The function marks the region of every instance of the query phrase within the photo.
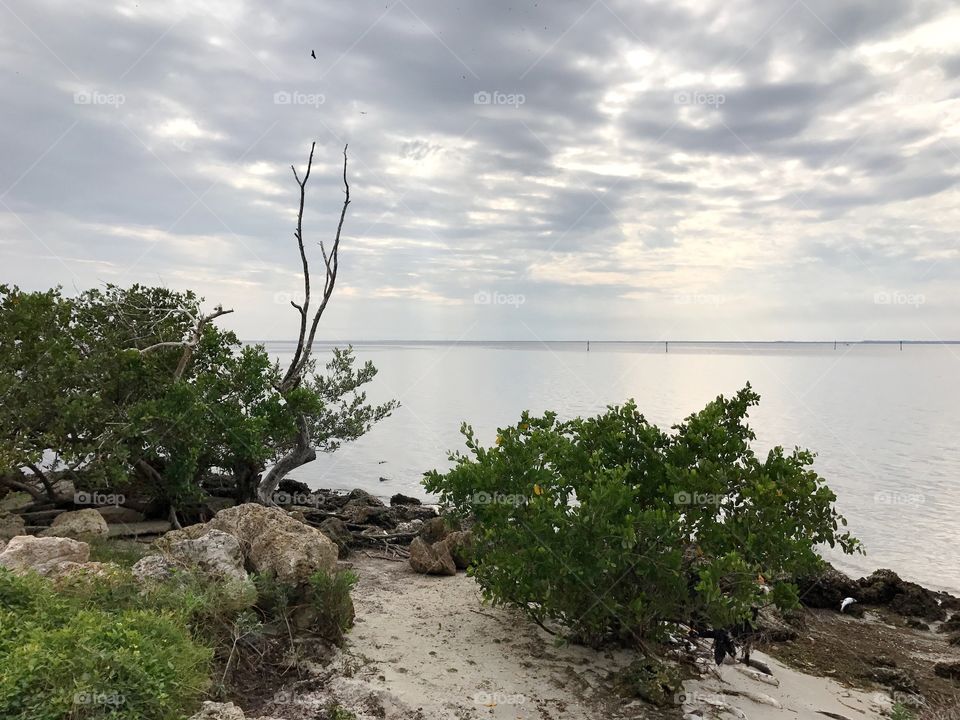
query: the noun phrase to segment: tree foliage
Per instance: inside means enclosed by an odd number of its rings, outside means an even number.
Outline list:
[[[774,448],[761,461],[750,446],[755,436],[746,421],[748,409],[760,401],[749,385],[730,398],[720,397],[667,432],[647,422],[632,400],[592,418],[561,421],[551,411],[537,418],[525,412],[517,425],[501,429],[494,447],[484,448],[466,423],[462,428],[469,454],[454,453],[451,471],[426,473],[424,485],[457,513],[475,518],[477,556],[472,572],[491,601],[519,607],[538,622],[556,621],[576,638],[593,644],[610,638],[633,643],[658,633],[664,621],[705,622],[721,628],[749,618],[751,605],[771,600],[787,607],[796,602],[796,589],[788,579],[818,566],[817,545],[825,543],[854,553],[859,542],[840,528],[847,523],[834,509],[835,496],[812,468],[814,455],[807,450]]]
[[[232,477],[242,498],[252,498],[263,471],[287,452],[298,436],[298,422],[305,421],[311,443],[321,451],[333,451],[343,442],[357,438],[390,412],[395,404],[371,405],[362,389],[377,373],[371,362],[356,367],[351,349],[335,350],[324,373],[318,373],[312,358],[300,384],[280,392],[281,369],[261,345],[243,345],[234,333],[203,322],[200,299],[192,293],[136,285],[128,289],[109,286],[66,299],[59,289],[26,293],[14,287],[0,286],[0,475],[11,477],[22,467],[37,467],[44,461],[67,469],[87,487],[122,487],[134,480],[156,497],[175,503],[198,499],[201,482],[216,470]]]

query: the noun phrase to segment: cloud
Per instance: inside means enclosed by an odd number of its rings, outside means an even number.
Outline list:
[[[279,296],[299,292],[298,259],[292,236],[297,190],[289,165],[303,166],[310,141],[318,142],[305,215],[305,236],[316,265],[319,241],[332,239],[342,200],[341,151],[349,143],[352,199],[344,237],[341,285],[325,327],[330,338],[445,337],[671,337],[784,338],[902,334],[906,316],[865,301],[875,287],[908,288],[930,295],[913,326],[915,336],[953,336],[960,299],[947,282],[960,270],[956,241],[960,128],[960,12],[947,2],[792,0],[537,2],[435,3],[401,0],[381,4],[185,2],[157,4],[39,1],[0,7],[4,132],[0,173],[0,248],[6,280],[29,288],[143,282],[188,287],[237,311],[227,319],[247,338],[289,337],[296,325]],[[525,296],[517,306],[476,305],[471,298],[482,291]]]

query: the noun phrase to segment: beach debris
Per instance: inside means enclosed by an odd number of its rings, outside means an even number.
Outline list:
[[[855,598],[851,597],[847,597],[842,600],[840,607],[840,612],[844,612],[847,607],[857,602]]]
[[[738,665],[736,668],[739,672],[756,681],[762,682],[774,686],[779,686],[780,682],[779,679],[772,675],[761,672],[749,667]]]
[[[756,703],[768,705],[777,709],[782,709],[782,704],[774,698],[766,694],[747,690],[722,689],[721,692],[726,695],[743,697]]]

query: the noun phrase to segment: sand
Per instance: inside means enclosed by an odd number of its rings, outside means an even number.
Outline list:
[[[556,720],[678,717],[678,708],[662,711],[639,701],[625,701],[612,693],[604,682],[609,673],[630,663],[630,652],[598,652],[578,646],[556,646],[552,637],[511,609],[484,607],[477,584],[463,573],[451,578],[413,574],[406,563],[364,558],[353,563],[360,580],[354,594],[357,623],[331,664],[317,670],[320,677],[300,690],[287,691],[283,701],[263,710],[279,718],[311,717],[320,708],[335,703],[354,712],[360,720],[467,720],[472,718],[496,720]],[[772,685],[746,675],[738,666],[711,667],[705,679],[684,682],[686,717],[744,717],[754,720],[824,720],[823,710],[853,720],[880,720],[886,697],[845,688],[833,680],[801,674],[758,652],[753,655],[769,664],[780,685]]]

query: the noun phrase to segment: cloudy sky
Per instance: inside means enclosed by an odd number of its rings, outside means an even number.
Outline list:
[[[960,7],[948,0],[483,0],[277,1],[209,0],[0,0],[0,154],[0,281],[30,289],[140,283],[192,289],[237,311],[225,320],[245,338],[286,339],[295,333],[299,262],[292,234],[297,189],[288,166],[304,164],[310,141],[318,142],[304,231],[316,264],[319,241],[332,238],[342,197],[339,178],[342,147],[348,142],[352,198],[342,245],[340,285],[320,334],[329,339],[709,339],[960,338]]]

